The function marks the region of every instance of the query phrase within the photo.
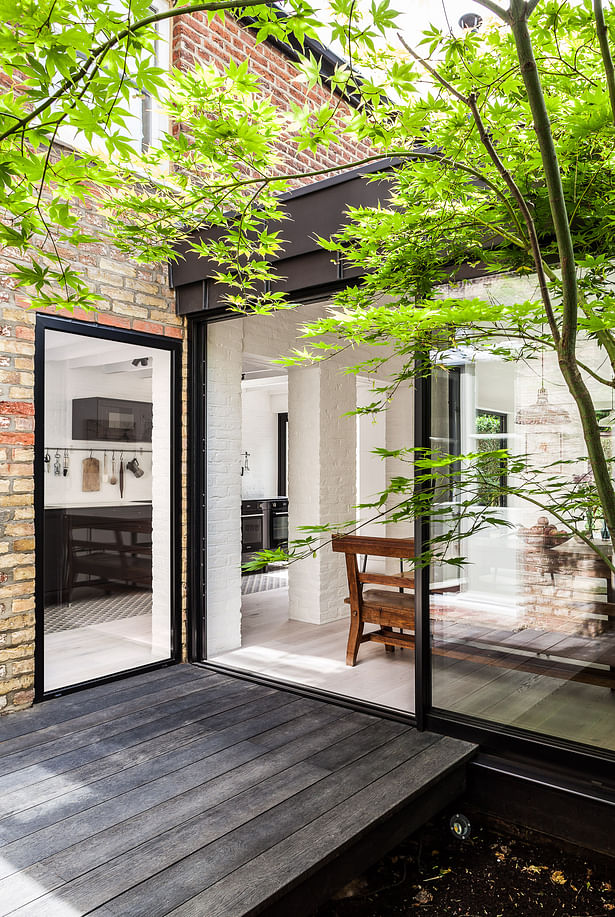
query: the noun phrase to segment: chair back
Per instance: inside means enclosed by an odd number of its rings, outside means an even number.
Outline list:
[[[361,606],[363,584],[372,584],[396,587],[400,590],[414,588],[414,571],[391,574],[376,572],[359,571],[357,555],[398,558],[412,560],[414,553],[414,538],[388,538],[348,535],[333,536],[332,543],[333,551],[345,554],[351,608]]]

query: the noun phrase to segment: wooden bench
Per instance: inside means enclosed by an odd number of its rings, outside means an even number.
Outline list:
[[[526,628],[520,631],[501,629],[484,624],[478,626],[462,621],[441,624],[432,636],[432,652],[436,655],[479,664],[555,677],[613,689],[615,685],[615,635],[613,631],[598,638]],[[345,554],[349,593],[345,601],[350,607],[351,614],[346,659],[346,665],[355,666],[360,643],[371,641],[382,643],[390,653],[397,647],[414,647],[414,575],[412,571],[392,574],[359,570],[358,555],[412,559],[414,551],[413,539],[387,538],[348,535],[333,536],[332,547],[334,551]],[[615,603],[590,602],[575,605],[575,611],[615,621]],[[445,586],[433,585],[431,593],[459,592],[459,585]],[[397,588],[399,592],[383,589],[363,589],[371,584]],[[378,631],[364,633],[364,624],[379,625]]]

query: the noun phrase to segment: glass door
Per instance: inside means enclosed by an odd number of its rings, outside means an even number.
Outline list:
[[[568,742],[615,751],[613,623],[615,619],[615,596],[609,563],[612,547],[594,493],[578,412],[550,352],[532,359],[502,359],[496,355],[451,353],[433,373],[431,397],[431,450],[461,458],[450,465],[450,480],[439,482],[430,535],[449,535],[449,557],[464,557],[463,566],[455,567],[443,557],[432,566],[430,608],[433,708]],[[587,379],[600,421],[604,452],[613,457],[613,398],[611,388]],[[601,355],[593,340],[580,344],[586,365],[598,365]],[[445,582],[453,588],[446,592],[437,590]]]
[[[378,398],[378,385],[387,381],[386,373],[348,373],[349,365],[373,355],[373,349],[336,356],[317,366],[285,368],[278,360],[299,345],[303,322],[326,314],[328,303],[308,304],[266,323],[258,315],[208,324],[206,344],[206,436],[197,444],[204,491],[208,494],[203,582],[207,589],[207,613],[203,657],[214,664],[408,713],[414,710],[414,629],[409,558],[413,557],[412,523],[394,521],[395,507],[404,495],[397,489],[383,508],[378,499],[392,482],[412,488],[413,390],[400,384],[376,416],[364,410]],[[350,533],[362,542],[354,557],[373,618],[365,617],[359,646],[353,626],[347,558],[331,545],[330,531]],[[317,551],[296,549],[300,556],[286,564],[281,552],[265,567],[254,571],[242,566],[264,547],[274,549],[305,539],[306,527],[315,527]],[[195,401],[201,396],[203,385],[195,385]],[[389,544],[390,539],[403,539],[403,546]]]
[[[42,451],[42,499],[39,503],[43,536],[42,585],[38,613],[42,620],[44,689],[45,693],[169,659],[173,654],[172,639],[173,569],[172,542],[173,499],[171,469],[172,450],[171,351],[146,345],[144,337],[133,335],[134,343],[114,339],[46,327],[44,331],[44,416],[38,446]]]

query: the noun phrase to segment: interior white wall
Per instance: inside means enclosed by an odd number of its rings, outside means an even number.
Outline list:
[[[386,459],[374,453],[377,448],[386,448],[387,412],[381,411],[376,414],[356,414],[357,440],[356,460],[357,464],[357,503],[362,504],[374,501],[386,489]],[[357,376],[356,385],[357,407],[365,407],[374,402],[378,396],[374,395],[372,382],[368,379]],[[385,536],[385,530],[377,521],[361,525],[360,534],[378,536]],[[357,516],[362,524],[376,515],[377,510],[366,508],[357,510]]]
[[[306,368],[292,367],[289,372],[289,528],[290,538],[303,537],[298,526],[339,523],[341,528],[356,516],[356,418],[346,413],[354,410],[356,403],[356,384],[354,376],[344,373],[339,361],[332,360],[316,366]],[[289,615],[291,619],[317,624],[330,622],[346,616],[348,612],[343,600],[347,592],[345,565],[341,556],[326,547],[316,555],[292,564],[289,569]]]
[[[386,448],[393,451],[411,449],[414,445],[414,390],[409,382],[399,386],[392,396],[386,407]],[[413,478],[413,452],[397,457],[386,457],[386,478],[388,484],[395,477]],[[386,524],[386,535],[390,537],[414,537],[414,525],[412,520]],[[394,496],[388,500],[387,507],[389,511],[404,495]],[[389,566],[397,565],[397,561],[391,560]]]
[[[344,522],[354,517],[356,500],[356,420],[354,416],[344,416],[345,412],[354,410],[356,403],[356,377],[343,373],[344,366],[355,361],[355,354],[349,359],[333,358],[316,367],[293,367],[288,372],[289,456],[289,527],[291,539],[300,525]],[[326,548],[315,560],[311,558],[291,566],[289,572],[290,617],[315,623],[336,619],[348,614],[342,598],[346,595],[346,577],[343,559]],[[269,319],[258,316],[242,319],[244,352],[275,360],[288,354],[293,347],[302,346],[301,334],[304,323],[323,314],[327,304],[315,303],[277,314]]]
[[[154,351],[117,342],[100,343],[97,355],[89,352],[91,339],[72,334],[47,332],[48,336],[52,334],[71,339],[70,346],[51,348],[47,351],[45,386],[45,446],[51,455],[50,470],[45,474],[44,492],[45,506],[99,505],[103,503],[126,503],[139,500],[149,500],[152,496],[151,456],[152,443],[146,442],[133,444],[79,440],[72,439],[72,402],[74,398],[107,397],[148,402],[153,400],[151,372],[149,378],[140,372],[104,373],[104,364],[130,360],[136,356],[152,356]],[[124,462],[136,455],[145,473],[138,479],[128,470],[124,476],[124,497],[120,497],[119,486],[102,480],[104,449],[116,449],[116,470],[119,470],[119,460],[123,450]],[[101,464],[101,490],[96,492],[82,492],[82,462],[91,453]],[[60,463],[63,464],[63,447],[84,448],[81,452],[69,451],[69,471],[67,477],[54,475],[53,469],[56,447],[60,452]],[[171,400],[167,389],[166,401]],[[111,453],[108,458],[110,468]]]
[[[288,411],[288,384],[286,375],[277,380],[242,383],[242,436],[241,453],[249,452],[249,470],[244,472],[241,483],[242,499],[270,498],[278,495],[278,484],[277,480],[278,466],[277,442],[278,436],[278,413]]]

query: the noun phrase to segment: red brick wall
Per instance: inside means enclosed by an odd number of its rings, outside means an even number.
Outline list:
[[[35,572],[33,447],[34,439],[34,335],[35,315],[26,296],[13,290],[9,282],[0,289],[0,712],[8,712],[30,705],[33,699],[34,669],[34,579]],[[137,265],[104,242],[62,252],[68,261],[85,269],[93,289],[105,298],[96,313],[80,313],[73,316],[79,320],[181,338],[185,335],[182,320],[175,315],[173,294],[168,288],[166,268]],[[173,30],[173,65],[187,70],[198,60],[226,64],[231,57],[242,60],[248,57],[255,73],[262,77],[275,102],[286,109],[290,101],[303,102],[305,87],[293,81],[297,73],[288,59],[270,45],[257,45],[253,37],[230,17],[207,24],[204,14],[176,21]],[[343,165],[367,153],[344,140],[318,153],[298,152],[290,139],[281,146],[288,170],[299,171]],[[96,232],[102,221],[91,205],[83,207],[82,221],[85,232]],[[316,87],[307,96],[316,105],[330,98],[328,92]],[[186,486],[186,455],[182,463],[182,480]],[[185,584],[185,550],[182,577]],[[185,414],[182,440],[185,444]],[[185,546],[185,525],[181,541]]]
[[[315,107],[327,103],[341,101],[340,115],[349,110],[345,102],[324,87],[314,87],[306,92],[307,86],[297,80],[298,73],[291,60],[269,43],[257,44],[253,34],[228,15],[223,22],[217,17],[209,24],[205,13],[197,13],[190,17],[183,17],[173,22],[172,65],[182,70],[190,70],[196,62],[212,62],[222,68],[227,66],[230,60],[249,60],[250,70],[261,79],[273,102],[283,110],[288,110],[291,102],[302,105],[307,101]],[[372,152],[367,144],[358,145],[347,137],[327,148],[323,148],[314,153],[308,150],[298,151],[291,140],[281,144],[280,152],[284,157],[289,172],[306,171],[348,164]],[[298,184],[306,184],[317,179],[298,180]]]

